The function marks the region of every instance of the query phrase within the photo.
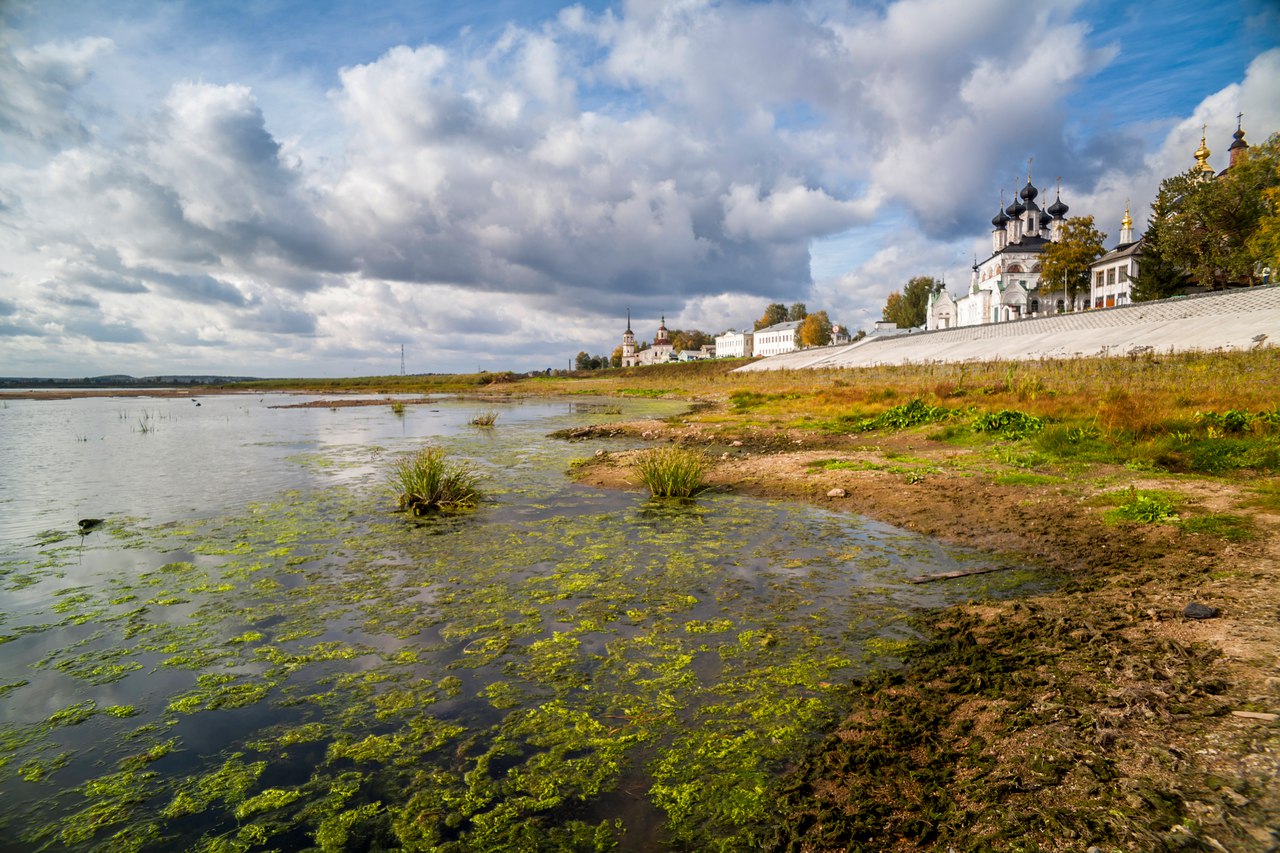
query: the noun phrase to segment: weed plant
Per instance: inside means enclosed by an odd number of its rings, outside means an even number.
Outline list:
[[[427,447],[397,461],[392,469],[391,484],[398,494],[398,507],[418,516],[437,510],[472,508],[480,501],[479,475],[465,464],[448,460],[443,449]]]
[[[709,487],[704,477],[709,465],[709,459],[701,452],[674,445],[651,449],[641,452],[634,463],[634,469],[654,497],[673,497],[686,498],[694,496]]]
[[[469,425],[481,427],[490,427],[494,426],[498,417],[498,413],[494,409],[478,414],[469,421]]]
[[[390,406],[392,413],[398,416],[403,416],[405,412],[405,404],[400,401],[393,401]]]

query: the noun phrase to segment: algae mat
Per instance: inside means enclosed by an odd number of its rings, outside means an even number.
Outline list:
[[[891,662],[912,637],[911,614],[975,595],[1009,595],[1036,581],[1021,569],[929,587],[911,586],[904,578],[988,560],[873,522],[793,504],[709,493],[695,502],[652,502],[635,493],[607,493],[572,485],[563,473],[580,447],[543,438],[548,431],[589,419],[590,407],[563,406],[507,415],[493,431],[450,429],[430,439],[487,470],[488,501],[477,511],[416,522],[396,513],[384,483],[391,457],[421,444],[423,437],[384,430],[377,445],[322,443],[289,455],[289,464],[311,472],[306,485],[236,509],[181,522],[117,515],[88,537],[53,535],[6,544],[0,567],[5,609],[1,620],[0,843],[9,850],[469,850],[758,849],[769,836],[777,774],[837,717],[848,677]],[[445,400],[461,425],[476,406]]]

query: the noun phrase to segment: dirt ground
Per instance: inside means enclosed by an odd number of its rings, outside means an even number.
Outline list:
[[[1025,600],[972,603],[931,616],[926,646],[901,669],[851,686],[849,716],[789,772],[774,849],[801,851],[874,850],[1280,850],[1280,515],[1251,505],[1248,482],[1158,475],[1105,466],[1052,482],[999,485],[1000,466],[987,456],[908,433],[834,437],[757,429],[735,436],[694,423],[643,421],[573,429],[571,441],[613,434],[702,446],[718,460],[708,476],[715,487],[748,494],[792,498],[871,517],[954,543],[1020,556],[1061,578],[1054,592]],[[1244,538],[1192,532],[1178,524],[1105,524],[1096,495],[1128,487],[1172,490],[1188,497],[1183,516],[1225,513],[1246,517],[1252,529]],[[592,452],[575,473],[582,481],[604,487],[641,488],[627,453]],[[1183,611],[1193,601],[1219,609],[1215,618],[1191,619]],[[830,459],[852,466],[829,470]]]

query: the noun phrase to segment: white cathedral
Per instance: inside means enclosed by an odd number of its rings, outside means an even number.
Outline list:
[[[1002,202],[997,214],[992,220],[992,255],[980,263],[975,262],[968,292],[956,299],[940,284],[929,297],[926,326],[929,330],[1003,322],[1020,318],[1075,310],[1083,307],[1088,294],[1077,294],[1075,306],[1068,306],[1066,291],[1044,292],[1040,289],[1041,258],[1047,244],[1061,240],[1068,206],[1060,200],[1060,187],[1055,202],[1043,210],[1035,203],[1039,192],[1032,184],[1029,172],[1027,182],[1007,209]]]

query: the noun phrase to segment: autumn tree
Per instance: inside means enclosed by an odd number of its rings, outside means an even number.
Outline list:
[[[613,351],[610,357],[610,366],[614,368],[618,368],[622,366],[622,346],[618,345]]]
[[[694,329],[695,330],[677,330],[669,334],[675,351],[692,350],[697,350],[706,344],[712,343],[713,339],[709,334],[703,331]]]
[[[890,294],[883,310],[883,319],[894,323],[901,328],[911,328],[924,325],[926,319],[929,294],[938,286],[934,278],[927,276],[918,276],[911,279],[901,292],[896,291]]]
[[[802,302],[796,302],[791,305],[786,318],[787,321],[802,321],[808,316],[807,306]]]
[[[798,329],[800,346],[804,347],[815,346],[825,346],[831,342],[832,332],[832,324],[825,310],[821,310],[805,316]]]
[[[1057,291],[1065,291],[1067,304],[1073,308],[1078,294],[1088,290],[1090,282],[1090,265],[1104,253],[1103,244],[1107,235],[1095,228],[1092,216],[1068,218],[1063,226],[1061,239],[1046,246],[1041,263],[1040,291],[1047,294]]]
[[[755,322],[754,329],[757,330],[781,323],[787,321],[788,317],[788,312],[786,306],[781,303],[773,303],[768,305],[764,313],[760,319]]]

